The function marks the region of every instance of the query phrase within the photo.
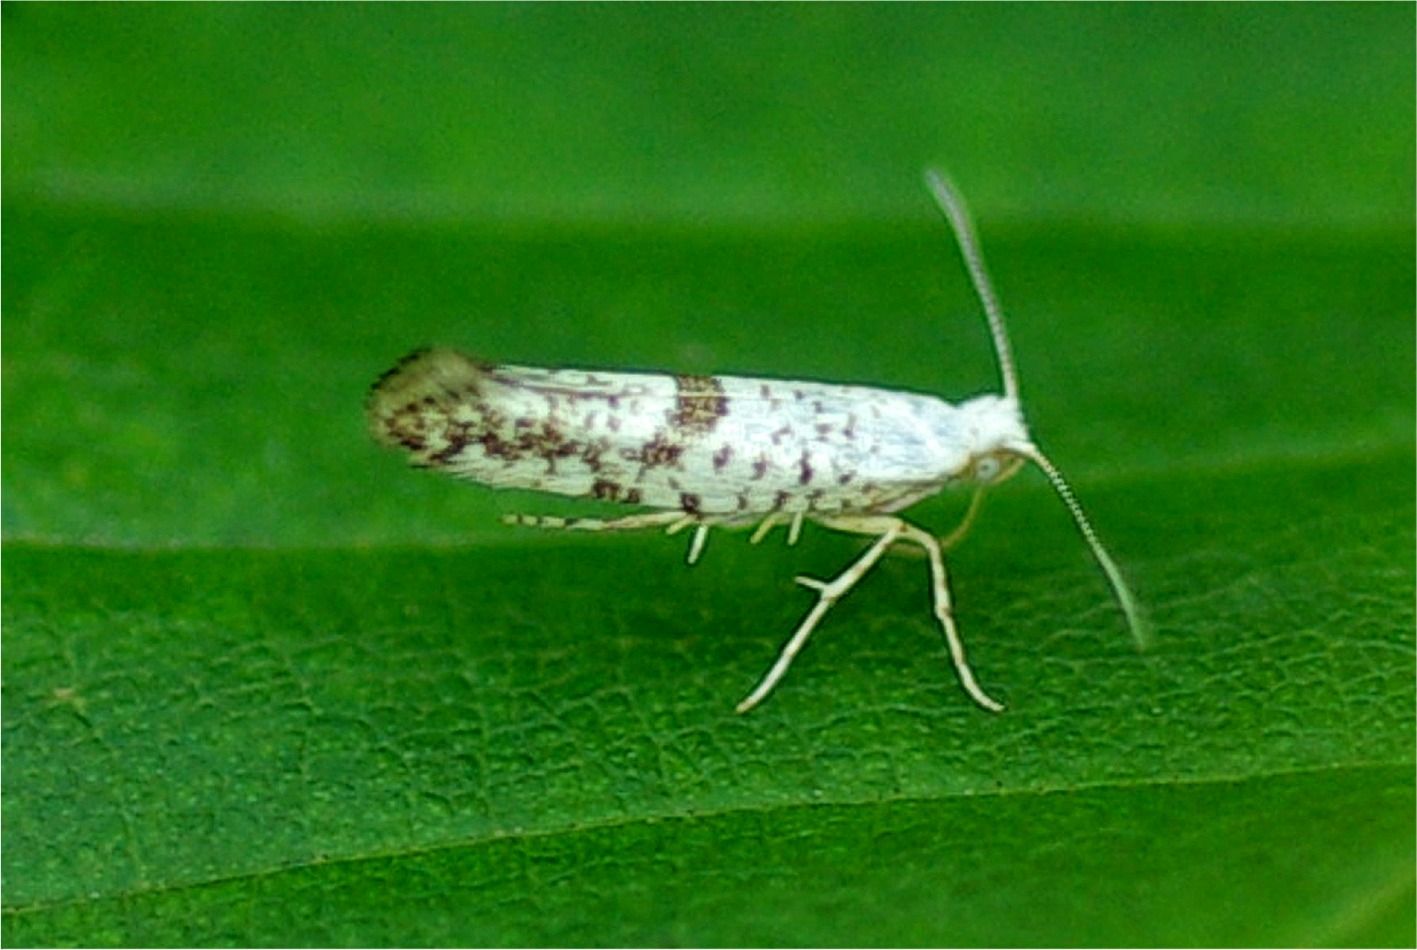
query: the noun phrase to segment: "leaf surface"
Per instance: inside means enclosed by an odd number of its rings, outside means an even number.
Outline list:
[[[4,938],[8,945],[1410,945],[1414,936],[1414,256],[1412,183],[1411,8],[875,8],[698,8],[665,22],[650,8],[106,8],[81,14],[34,4],[6,10],[4,450]],[[685,569],[683,536],[564,536],[502,527],[500,513],[583,513],[577,502],[493,491],[410,471],[367,439],[360,408],[366,385],[408,348],[442,342],[500,361],[864,382],[962,398],[998,386],[978,308],[915,175],[943,157],[971,196],[1011,326],[1033,434],[1068,477],[1158,627],[1156,649],[1139,655],[1066,513],[1037,472],[1000,486],[950,561],[958,621],[982,685],[1009,706],[997,717],[974,707],[952,679],[918,557],[891,557],[825,621],[778,692],[749,717],[731,714],[811,601],[792,575],[831,576],[861,544],[809,526],[797,548],[716,531],[700,564]],[[965,507],[947,494],[910,511],[943,534]]]

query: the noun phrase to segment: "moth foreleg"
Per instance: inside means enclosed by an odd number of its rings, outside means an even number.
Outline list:
[[[856,533],[874,533],[887,523],[895,522],[897,539],[919,545],[924,551],[930,563],[934,613],[942,628],[955,670],[963,688],[982,707],[1000,713],[1004,707],[987,695],[977,683],[968,664],[967,657],[954,621],[943,549],[961,537],[967,531],[980,507],[983,492],[977,492],[963,521],[943,542],[928,532],[901,519],[841,516],[817,519],[826,527]]]
[[[981,485],[974,491],[966,512],[959,525],[947,535],[939,539],[939,544],[942,551],[947,550],[964,538],[974,523],[981,508],[985,490]]]
[[[981,706],[995,712],[1002,712],[1004,707],[985,693],[977,683],[968,664],[964,648],[953,619],[952,606],[941,542],[929,533],[903,521],[899,539],[919,544],[925,551],[930,563],[935,614],[943,630],[952,661],[961,684],[969,695]],[[952,540],[968,527],[969,517],[947,540]],[[977,504],[971,504],[971,513],[977,509]],[[976,501],[982,495],[976,493]]]

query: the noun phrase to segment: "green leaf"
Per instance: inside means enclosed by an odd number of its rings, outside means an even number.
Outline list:
[[[1414,896],[1414,304],[1412,7],[114,7],[7,6],[5,198],[3,938],[8,945],[1193,945],[1411,945]],[[1010,320],[1032,430],[1075,488],[1157,625],[1157,648],[1140,656],[1068,516],[1037,472],[1001,486],[950,561],[958,622],[983,685],[1009,707],[997,717],[974,707],[952,679],[918,558],[891,557],[829,616],[778,691],[749,717],[732,714],[811,600],[790,578],[839,571],[861,543],[808,526],[798,547],[716,531],[700,564],[683,567],[684,539],[653,534],[574,537],[502,527],[501,512],[583,512],[578,502],[490,491],[411,471],[367,440],[360,405],[366,385],[408,348],[435,341],[518,362],[753,374],[873,383],[959,398],[997,386],[983,320],[918,180],[920,165],[944,159],[972,199]],[[964,508],[948,495],[910,512],[943,533]]]

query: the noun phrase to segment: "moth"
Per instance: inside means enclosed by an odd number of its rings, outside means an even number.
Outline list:
[[[508,523],[588,532],[662,528],[671,533],[692,529],[687,560],[697,562],[711,528],[753,528],[751,543],[758,543],[776,526],[785,526],[788,544],[796,543],[804,521],[873,539],[865,552],[829,581],[799,575],[796,582],[817,592],[817,599],[759,683],[735,708],[742,714],[757,705],[776,687],[825,614],[896,545],[915,545],[928,559],[934,610],[962,688],[981,706],[996,712],[1004,708],[978,686],[954,620],[944,551],[964,537],[976,519],[984,492],[1032,462],[1046,475],[1095,556],[1139,644],[1147,630],[1136,600],[1064,478],[1031,438],[1021,410],[1016,372],[1005,324],[965,202],[949,178],[931,169],[925,182],[953,231],[992,335],[1003,391],[952,404],[930,395],[863,386],[762,378],[565,369],[495,364],[443,348],[414,351],[376,381],[367,400],[367,415],[376,440],[408,452],[413,463],[496,488],[517,488],[621,503],[642,509],[613,519],[510,515]],[[975,492],[960,525],[941,539],[898,514],[920,500],[955,486],[972,486]]]

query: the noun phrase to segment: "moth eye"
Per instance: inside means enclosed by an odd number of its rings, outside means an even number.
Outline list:
[[[973,474],[975,481],[982,482],[987,485],[1000,480],[1005,472],[1005,462],[996,455],[986,455],[974,464]]]

